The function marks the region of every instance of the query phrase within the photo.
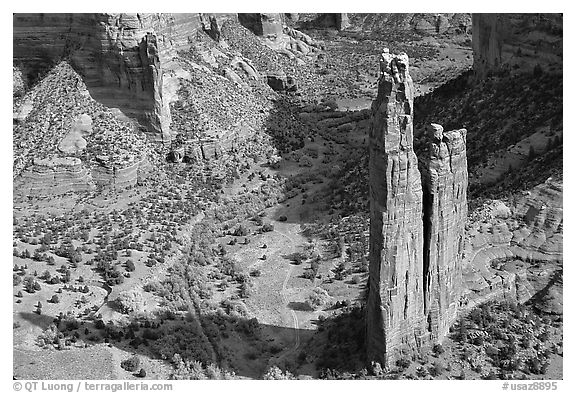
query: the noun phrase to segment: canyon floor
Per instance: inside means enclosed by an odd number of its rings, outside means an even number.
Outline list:
[[[153,155],[149,175],[126,189],[102,187],[86,191],[73,191],[57,196],[14,193],[13,373],[16,379],[179,379],[288,378],[521,379],[562,379],[562,174],[555,137],[563,135],[560,127],[529,129],[507,148],[486,152],[486,161],[473,164],[475,189],[471,199],[466,248],[470,267],[465,272],[464,291],[471,303],[442,345],[425,352],[411,354],[388,371],[364,364],[363,323],[367,274],[368,228],[367,144],[371,101],[376,95],[377,57],[386,45],[405,49],[414,60],[412,73],[421,101],[457,111],[449,100],[433,94],[440,87],[468,72],[473,63],[469,34],[411,37],[392,42],[326,30],[307,30],[312,38],[324,43],[325,58],[317,64],[317,82],[302,81],[301,94],[281,94],[267,100],[263,129],[250,126],[250,141],[208,162],[169,162],[167,149],[150,144]],[[525,165],[549,168],[521,190],[509,169]],[[522,305],[511,307],[503,294],[511,284]],[[487,98],[470,84],[464,90],[475,103]],[[288,140],[299,142],[286,149],[285,125],[290,124]],[[177,103],[193,103],[182,93]],[[427,109],[427,117],[441,116]]]

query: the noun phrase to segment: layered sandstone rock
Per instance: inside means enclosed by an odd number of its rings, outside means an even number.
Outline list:
[[[147,159],[142,159],[120,165],[113,162],[106,157],[99,157],[99,165],[92,167],[91,174],[96,184],[100,186],[109,187],[119,190],[135,186],[138,181],[146,177],[146,173],[150,168],[150,164]]]
[[[255,34],[259,36],[278,35],[283,32],[283,14],[277,13],[239,13],[238,18],[239,22],[245,27],[252,31]]]
[[[58,195],[70,192],[81,192],[95,189],[95,185],[90,171],[82,162],[79,158],[73,157],[51,157],[49,158],[33,160],[33,164],[23,172],[21,177],[14,181],[14,187],[17,192],[27,195],[41,196],[46,195]]]
[[[370,270],[367,318],[367,338],[368,360],[391,365],[403,349],[419,347],[425,332],[425,322],[423,288],[423,237],[421,176],[418,167],[418,161],[413,149],[413,104],[414,86],[408,70],[408,58],[406,54],[393,55],[385,51],[380,60],[381,73],[377,97],[372,106],[372,122],[370,130],[370,195],[371,209],[370,232]]]
[[[504,298],[518,302],[527,301],[541,290],[561,268],[563,260],[563,187],[560,181],[551,179],[537,186],[517,199],[515,203],[505,209],[502,201],[495,201],[486,205],[478,211],[473,212],[473,221],[467,231],[464,244],[463,277],[463,291],[462,296],[469,307],[493,299]]]
[[[424,200],[424,274],[425,312],[432,341],[445,337],[451,323],[455,320],[460,299],[462,276],[462,263],[464,247],[464,233],[467,216],[467,191],[468,179],[466,153],[466,129],[444,132],[442,126],[433,123],[427,133],[428,148],[421,160]]]

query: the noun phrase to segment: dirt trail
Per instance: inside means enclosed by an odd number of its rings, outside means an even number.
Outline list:
[[[294,310],[290,309],[288,306],[289,301],[286,295],[288,281],[290,280],[291,276],[294,267],[291,263],[283,283],[282,290],[282,298],[283,302],[289,310],[291,314],[293,321],[293,327],[295,330],[295,341],[294,346],[290,352],[296,351],[300,346],[299,323],[297,316]],[[286,238],[293,244],[293,239],[289,236],[277,230],[274,231]]]

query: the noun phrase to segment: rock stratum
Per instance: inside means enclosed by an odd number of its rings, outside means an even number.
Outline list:
[[[467,213],[466,191],[467,187],[466,129],[444,132],[440,125],[432,124],[428,137],[428,149],[425,157],[420,157],[422,174],[418,167],[418,159],[413,148],[413,107],[414,87],[409,72],[409,62],[407,54],[393,55],[386,51],[381,56],[378,95],[372,107],[369,150],[370,188],[370,271],[367,319],[367,344],[369,360],[390,365],[405,352],[442,339],[457,315],[460,299],[465,226]]]

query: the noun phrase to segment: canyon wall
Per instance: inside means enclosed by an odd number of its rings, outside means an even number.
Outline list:
[[[277,34],[278,35],[282,33],[285,15],[278,13],[239,13],[238,18],[239,22],[245,27],[250,30],[255,34],[259,36],[265,36]]]
[[[490,13],[486,14],[472,14],[472,40],[474,55],[474,69],[482,78],[489,70],[496,69],[501,65],[502,61],[503,17],[501,14],[495,14]]]
[[[466,129],[444,132],[442,126],[433,123],[427,133],[428,148],[421,159],[424,202],[424,294],[425,313],[432,341],[437,341],[446,335],[452,322],[456,319],[462,288],[462,264],[464,248],[464,235],[467,217],[467,194],[468,178],[466,152]]]
[[[414,86],[410,76],[407,54],[393,55],[385,51],[380,60],[381,73],[377,97],[372,106],[372,119],[369,138],[370,204],[370,244],[369,287],[367,318],[367,344],[369,360],[388,365],[399,357],[404,348],[416,348],[420,346],[425,326],[423,283],[423,253],[422,190],[417,158],[413,148],[413,104]]]
[[[479,78],[483,78],[492,73],[504,71],[533,72],[536,67],[547,72],[562,72],[563,14],[472,14],[472,41],[474,53],[474,70]]]
[[[216,29],[225,19],[236,18],[236,14],[53,14],[13,14],[14,63],[22,71],[27,81],[34,81],[62,59],[68,59],[82,77],[94,99],[111,108],[118,108],[129,117],[137,119],[142,126],[164,140],[171,140],[169,103],[170,99],[165,87],[172,84],[175,52],[186,48],[195,40],[197,31]]]

